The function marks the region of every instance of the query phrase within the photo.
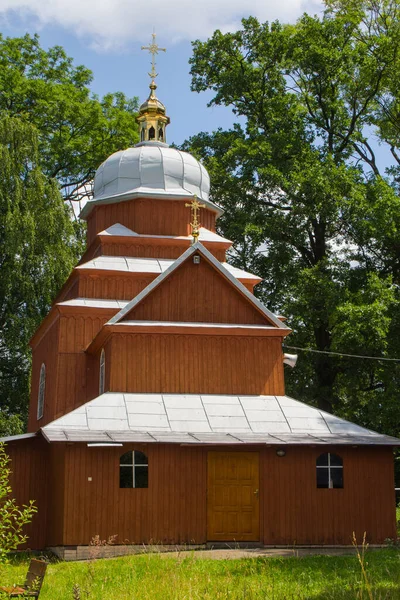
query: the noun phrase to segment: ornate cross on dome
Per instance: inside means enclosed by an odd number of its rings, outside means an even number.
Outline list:
[[[152,55],[152,68],[150,73],[149,74],[150,77],[154,80],[157,76],[158,75],[155,69],[156,64],[155,61],[155,57],[158,53],[160,51],[166,52],[166,48],[160,48],[156,42],[156,35],[153,31],[152,36],[152,41],[149,46],[142,46],[141,49],[144,50],[148,50]]]
[[[199,217],[200,208],[206,208],[206,205],[199,203],[196,195],[194,195],[193,201],[189,203],[185,203],[185,206],[191,208],[192,216],[192,221],[190,224],[192,228],[193,244],[194,244],[198,241],[199,235],[200,222],[198,217]]]

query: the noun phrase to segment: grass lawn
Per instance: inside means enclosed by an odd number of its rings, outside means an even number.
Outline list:
[[[196,558],[195,552],[186,558],[157,554],[146,554],[119,558],[70,563],[54,563],[49,565],[40,597],[44,600],[209,600],[228,599],[259,600],[282,600],[379,599],[400,600],[400,549],[394,547],[367,552],[365,561],[369,585],[365,583],[357,556],[318,556],[299,558],[249,558],[238,560],[213,560]],[[0,581],[3,586],[23,581],[29,559],[0,566]],[[80,595],[73,592],[74,584],[80,587]]]

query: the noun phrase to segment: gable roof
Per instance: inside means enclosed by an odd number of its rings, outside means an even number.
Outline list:
[[[281,445],[288,444],[303,445],[307,444],[400,445],[400,440],[371,431],[286,396],[253,396],[189,394],[113,393],[108,392],[89,402],[45,426],[41,431],[48,441],[85,441],[122,442],[137,441],[200,444],[226,443],[231,444],[266,444]]]
[[[269,310],[239,281],[199,242],[197,242],[189,248],[162,273],[155,279],[131,301],[110,320],[107,324],[115,324],[119,322],[155,289],[195,253],[202,254],[207,261],[226,279],[269,321],[278,328],[283,329],[289,332],[289,328],[285,325]]]

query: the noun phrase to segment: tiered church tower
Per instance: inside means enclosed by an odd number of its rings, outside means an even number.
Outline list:
[[[281,342],[290,330],[253,297],[253,287],[261,280],[257,276],[235,268],[226,262],[226,252],[232,243],[216,233],[216,219],[223,211],[209,199],[210,178],[202,164],[189,154],[169,147],[164,141],[169,120],[164,106],[155,95],[155,68],[153,63],[149,98],[140,108],[138,119],[143,140],[132,148],[112,154],[97,170],[94,181],[94,198],[88,201],[81,214],[87,222],[87,250],[61,291],[51,311],[33,338],[34,351],[32,397],[29,420],[29,431],[42,427],[104,392],[163,393],[284,394]],[[193,226],[190,209],[194,200],[201,209],[201,227]],[[37,392],[45,377],[45,395]]]

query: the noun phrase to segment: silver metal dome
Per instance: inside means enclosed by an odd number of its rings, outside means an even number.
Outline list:
[[[152,141],[139,143],[135,147],[114,153],[98,168],[94,180],[94,198],[87,203],[81,213],[81,217],[85,218],[95,206],[128,200],[138,197],[151,197],[169,199],[181,199],[196,195],[202,201],[210,208],[220,214],[221,210],[209,200],[210,181],[208,173],[201,163],[188,153],[170,147],[166,144]]]

